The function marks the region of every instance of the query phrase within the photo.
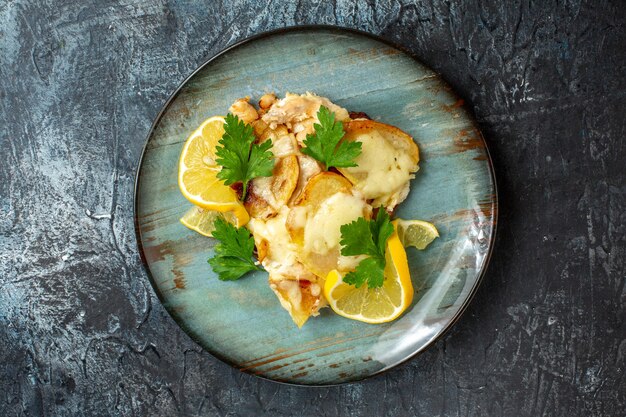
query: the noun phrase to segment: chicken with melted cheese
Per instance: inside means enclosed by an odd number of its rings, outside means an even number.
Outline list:
[[[418,168],[419,156],[418,148],[411,137],[395,127],[366,119],[352,119],[347,110],[333,103],[328,99],[308,92],[301,95],[288,93],[281,99],[270,93],[260,98],[258,111],[246,98],[235,101],[229,111],[252,126],[259,142],[272,140],[275,165],[272,177],[255,178],[251,183],[245,204],[251,219],[247,226],[254,238],[259,260],[269,274],[269,285],[299,328],[327,304],[322,291],[325,278],[331,270],[352,271],[364,256],[341,256],[341,226],[362,217],[371,218],[374,209],[383,206],[390,212],[408,196],[410,181]],[[314,134],[314,124],[318,123],[317,114],[323,104],[344,124],[345,136],[343,140],[360,142],[362,152],[356,160],[357,167],[342,168],[335,172],[324,172],[320,163],[300,151],[307,134]]]

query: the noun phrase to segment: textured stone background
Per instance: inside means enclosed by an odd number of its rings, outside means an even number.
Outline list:
[[[267,5],[254,1],[107,1],[1,0],[0,15],[0,416],[61,416],[98,415],[326,416],[403,415],[448,416],[623,416],[626,405],[626,105],[626,14],[623,2],[582,1],[456,1],[272,1]],[[492,151],[500,189],[501,215],[495,254],[486,278],[469,310],[451,332],[423,355],[380,377],[352,385],[318,389],[278,385],[233,370],[199,349],[174,323],[159,304],[140,265],[135,244],[132,216],[133,176],[149,126],[167,97],[197,66],[229,44],[260,31],[304,23],[336,24],[370,31],[400,43],[444,76],[474,109]]]

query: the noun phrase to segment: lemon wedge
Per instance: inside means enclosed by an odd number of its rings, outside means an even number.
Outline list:
[[[233,212],[237,220],[237,227],[245,225],[249,220],[249,216],[234,190],[223,183],[217,176],[220,169],[216,162],[215,149],[224,132],[224,117],[216,116],[206,120],[192,133],[184,144],[179,163],[178,185],[182,194],[191,202],[200,208],[222,212]]]
[[[212,233],[215,229],[214,226],[214,222],[217,218],[221,218],[232,224],[237,225],[237,218],[233,212],[220,212],[212,210],[208,210],[195,206],[188,210],[180,220],[181,223],[188,228],[201,234],[208,237],[212,237]]]
[[[424,249],[436,238],[440,236],[435,226],[431,223],[419,220],[409,220],[397,219],[392,222],[397,231],[399,239],[404,247],[412,246],[420,250]]]
[[[405,250],[396,232],[387,240],[385,279],[382,287],[370,289],[365,285],[358,288],[343,282],[342,276],[338,271],[334,270],[327,275],[324,288],[324,294],[331,308],[339,315],[351,319],[373,324],[389,322],[399,317],[410,305],[413,299],[414,292],[411,279]]]

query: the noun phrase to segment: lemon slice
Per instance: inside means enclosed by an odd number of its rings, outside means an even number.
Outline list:
[[[223,183],[217,176],[220,169],[216,162],[215,149],[224,132],[224,117],[216,116],[208,119],[190,135],[183,147],[179,163],[178,185],[182,194],[195,205],[205,209],[223,212],[233,212],[237,219],[238,227],[248,223],[249,216],[234,190]]]
[[[392,222],[397,230],[398,236],[403,246],[406,247],[412,246],[421,250],[425,249],[435,238],[439,237],[439,234],[435,226],[431,223],[419,220],[409,220],[397,219]]]
[[[324,294],[331,308],[338,314],[347,318],[373,324],[389,322],[399,317],[410,305],[413,299],[414,292],[409,271],[406,253],[396,233],[388,239],[387,245],[386,258],[385,279],[382,287],[370,289],[365,284],[358,288],[343,282],[341,274],[335,270],[331,271],[327,276],[324,288]]]
[[[181,223],[188,228],[201,234],[208,237],[212,237],[212,233],[214,230],[214,222],[217,218],[221,218],[232,224],[237,225],[237,218],[233,212],[221,212],[203,209],[199,207],[195,206],[186,212],[180,220]]]

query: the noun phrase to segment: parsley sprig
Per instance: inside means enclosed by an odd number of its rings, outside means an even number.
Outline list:
[[[215,247],[215,256],[207,260],[214,272],[218,274],[218,278],[223,281],[237,280],[248,272],[261,269],[254,262],[253,254],[255,242],[248,229],[244,227],[238,228],[221,218],[217,218],[214,223],[215,229],[211,235],[219,241]]]
[[[361,142],[353,142],[341,141],[345,133],[342,121],[335,121],[335,117],[334,113],[324,106],[320,106],[317,116],[320,123],[314,124],[315,134],[308,134],[304,142],[305,147],[301,149],[302,153],[312,157],[324,164],[324,169],[328,170],[331,166],[336,167],[353,167],[358,165],[354,161],[361,153]]]
[[[246,124],[235,115],[229,114],[225,117],[224,133],[216,148],[217,164],[221,165],[222,169],[216,176],[227,185],[242,183],[242,192],[241,201],[245,200],[249,181],[256,177],[268,177],[272,175],[274,164],[273,154],[270,150],[273,141],[268,140],[260,144],[254,143],[255,139],[252,126]]]
[[[380,207],[376,219],[368,220],[362,217],[351,223],[341,226],[341,254],[346,256],[363,255],[369,256],[360,262],[354,271],[350,272],[343,278],[343,282],[353,285],[359,289],[365,282],[369,288],[377,288],[382,286],[384,281],[384,271],[386,263],[385,256],[387,239],[393,234],[394,229],[389,216],[384,207]]]

